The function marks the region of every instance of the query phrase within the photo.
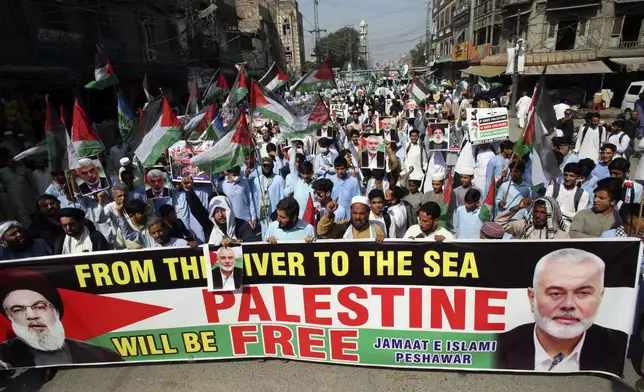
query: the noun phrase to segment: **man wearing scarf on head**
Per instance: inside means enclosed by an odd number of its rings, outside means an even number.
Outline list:
[[[0,260],[12,260],[43,256],[47,256],[52,254],[51,250],[44,240],[37,238],[33,238],[28,234],[23,226],[17,221],[5,221],[0,224]]]
[[[370,212],[370,203],[369,198],[362,196],[357,196],[352,199],[351,206],[351,219],[337,222],[334,221],[334,212],[337,208],[337,204],[334,200],[326,205],[326,213],[320,220],[317,227],[317,233],[320,238],[349,239],[374,239],[379,243],[384,242],[385,235],[380,225],[369,220]]]
[[[241,219],[236,218],[229,200],[224,196],[216,196],[210,201],[208,211],[212,229],[208,242],[210,244],[227,246],[234,242],[250,242],[259,240],[258,236],[247,222]]]
[[[536,200],[531,210],[523,220],[512,220],[512,217],[520,210],[533,204],[533,200],[528,198],[522,199],[519,204],[501,213],[496,217],[495,222],[503,226],[506,233],[513,235],[515,239],[565,239],[570,238],[566,232],[562,214],[556,201],[551,197],[543,197]]]

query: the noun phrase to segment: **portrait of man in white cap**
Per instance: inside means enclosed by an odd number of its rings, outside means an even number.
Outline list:
[[[69,365],[77,363],[106,363],[123,362],[122,356],[107,348],[66,337],[65,330],[62,321],[65,311],[64,303],[58,290],[46,277],[34,271],[21,269],[10,269],[0,272],[0,299],[2,303],[1,313],[11,324],[16,337],[8,339],[0,344],[0,368],[12,368],[57,365]]]
[[[82,195],[87,195],[99,192],[109,188],[109,183],[107,178],[100,163],[97,159],[85,158],[79,160],[80,167],[75,170],[79,177],[76,177],[76,181],[79,186],[79,189]]]
[[[149,187],[146,191],[146,196],[148,200],[155,199],[161,199],[170,197],[170,189],[166,186],[168,181],[166,173],[164,171],[157,169],[151,169],[147,174],[147,184]]]

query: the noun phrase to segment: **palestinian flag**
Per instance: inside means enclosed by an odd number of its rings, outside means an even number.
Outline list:
[[[253,109],[253,118],[258,117],[278,123],[282,127],[289,127],[295,120],[295,112],[284,102],[258,83],[252,80],[251,85],[251,105]]]
[[[146,96],[147,101],[149,102],[153,100],[155,98],[154,97],[149,91],[147,75],[147,72],[144,76],[142,84],[143,90]]]
[[[532,161],[532,185],[538,185],[549,182],[563,175],[561,171],[546,135],[556,126],[557,121],[553,106],[550,100],[545,83],[545,67],[539,82],[535,88],[528,113],[528,121],[522,137],[515,144],[514,149],[515,155],[521,157],[529,153]]]
[[[303,215],[302,220],[310,224],[315,228],[316,228],[316,222],[315,218],[316,214],[312,197],[309,193],[309,198],[308,198],[306,207]]]
[[[13,161],[19,161],[23,159],[27,158],[35,160],[43,160],[47,159],[48,149],[47,140],[43,139],[34,146],[24,151],[13,157]]]
[[[186,110],[185,115],[188,116],[195,116],[199,114],[199,99],[197,87],[197,81],[195,77],[191,83],[189,100],[186,106]]]
[[[295,119],[291,124],[287,124],[283,127],[280,125],[283,136],[292,139],[305,137],[315,133],[328,123],[330,118],[328,109],[318,93],[307,101],[304,109],[299,110],[298,116]]]
[[[485,199],[479,213],[479,218],[483,223],[488,222],[493,220],[494,216],[494,211],[496,192],[496,182],[493,175]]]
[[[45,94],[46,107],[45,130],[45,134],[49,156],[49,166],[52,171],[62,171],[75,169],[80,167],[78,161],[79,159],[71,139],[68,134],[66,129],[54,107],[49,100],[49,96]]]
[[[279,89],[288,84],[288,77],[279,66],[274,61],[272,65],[267,72],[258,82],[263,86],[269,91],[273,92]]]
[[[104,151],[104,146],[98,135],[94,130],[92,124],[77,99],[75,99],[72,124],[71,136],[74,146],[79,157],[87,157],[97,155]]]
[[[246,77],[244,65],[239,65],[238,73],[237,77],[223,106],[228,107],[234,107],[247,96],[249,91],[248,86],[246,81]]]
[[[133,125],[134,115],[132,111],[127,104],[122,94],[119,91],[117,99],[117,106],[118,126],[120,134],[123,140],[128,136],[131,130]]]
[[[318,69],[310,71],[301,78],[291,89],[291,91],[309,92],[313,92],[327,89],[336,88],[336,85],[330,61],[327,60],[322,63]]]
[[[204,93],[203,103],[204,107],[209,105],[224,98],[226,94],[230,90],[222,72],[218,69],[213,76],[208,85]]]
[[[209,123],[208,127],[206,129],[199,138],[199,140],[218,140],[226,134],[226,130],[222,119],[221,114],[217,114],[217,115],[213,121]]]
[[[372,96],[374,94],[377,87],[377,78],[374,72],[372,72],[370,77],[368,93],[368,96]]]
[[[419,104],[422,102],[429,93],[427,86],[421,81],[419,79],[416,75],[412,75],[411,82],[410,94],[413,99]]]
[[[111,64],[98,45],[97,46],[97,53],[95,56],[95,80],[85,85],[85,88],[102,90],[108,87],[118,84],[118,79],[112,68]]]
[[[216,173],[226,171],[243,164],[245,159],[254,149],[245,114],[241,111],[239,111],[237,120],[233,122],[224,136],[209,149],[191,158],[190,164],[201,168],[211,173]]]
[[[168,148],[181,139],[181,124],[172,110],[165,96],[163,99],[163,110],[162,114],[150,131],[146,134],[138,148],[136,149],[135,154],[144,167],[152,167]]]
[[[187,139],[190,138],[190,135],[196,133],[199,135],[203,135],[204,132],[211,128],[211,124],[214,120],[217,114],[216,105],[215,102],[208,107],[203,110],[196,116],[191,119],[184,127]],[[203,140],[217,140],[215,139],[209,138]]]

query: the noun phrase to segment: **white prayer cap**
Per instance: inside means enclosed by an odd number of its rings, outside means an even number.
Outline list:
[[[119,163],[123,166],[128,166],[131,162],[131,161],[128,157],[124,157],[120,159]]]
[[[260,130],[264,131],[262,130],[268,130],[268,127],[264,125],[265,126],[262,126]]]
[[[471,167],[467,167],[465,168],[460,170],[459,174],[461,175],[465,175],[472,176],[474,175],[474,169]]]
[[[363,204],[369,207],[370,207],[370,201],[368,197],[362,196],[354,196],[351,201],[351,205],[356,204]]]
[[[80,166],[81,167],[85,167],[93,163],[92,159],[88,158],[83,158],[78,161]]]
[[[431,180],[434,181],[443,181],[445,177],[445,174],[442,172],[434,172],[431,176]]]
[[[25,135],[23,133],[19,133],[15,136],[19,137],[23,137],[24,139]]]
[[[13,135],[13,132],[11,131],[5,131],[4,134],[4,136],[9,136]]]
[[[14,221],[5,221],[0,224],[0,241],[4,236],[9,229],[16,227],[23,228],[23,227],[18,221],[12,220]]]

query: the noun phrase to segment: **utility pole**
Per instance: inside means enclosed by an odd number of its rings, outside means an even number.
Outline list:
[[[318,0],[314,0],[314,30],[308,31],[314,34],[315,44],[315,48],[316,60],[318,64],[321,62],[321,56],[319,52],[319,46],[318,48],[320,37],[320,32],[326,32],[326,29],[320,29],[319,25],[318,4]]]
[[[425,52],[426,65],[429,65],[430,61],[431,45],[431,41],[432,19],[432,0],[428,0],[427,4],[426,23]]]

